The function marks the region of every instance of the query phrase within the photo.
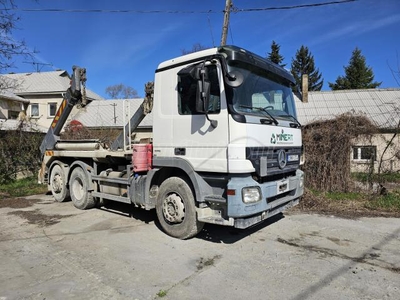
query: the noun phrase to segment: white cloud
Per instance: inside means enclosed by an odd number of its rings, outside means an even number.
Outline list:
[[[400,14],[399,14],[380,19],[379,18],[373,19],[367,19],[360,22],[352,23],[342,27],[325,32],[320,37],[313,39],[309,44],[310,46],[314,46],[328,42],[337,39],[344,37],[354,37],[368,33],[396,23],[400,21]]]

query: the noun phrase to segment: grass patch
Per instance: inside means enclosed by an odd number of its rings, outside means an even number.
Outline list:
[[[163,290],[160,290],[157,294],[157,296],[161,298],[166,296],[167,295],[167,291]]]
[[[396,190],[391,192],[390,192],[386,195],[378,196],[371,199],[366,203],[366,207],[371,209],[392,212],[400,212],[400,190]]]
[[[37,178],[33,177],[17,180],[4,184],[0,185],[0,200],[2,199],[27,196],[38,194],[43,194],[47,192],[47,185],[39,185],[37,182]]]
[[[386,217],[400,217],[400,190],[389,191],[386,195],[371,194],[360,192],[351,192],[347,193],[333,192],[326,193],[313,190],[305,189],[304,195],[297,208],[305,212],[309,212],[332,215],[348,218],[367,217],[377,217],[381,216]]]
[[[352,180],[353,179],[364,183],[371,182],[379,182],[383,183],[385,182],[400,183],[400,173],[386,173],[378,174],[358,173],[351,173]]]

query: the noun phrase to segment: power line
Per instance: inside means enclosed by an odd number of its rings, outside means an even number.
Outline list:
[[[36,8],[1,8],[0,11],[11,10],[15,11],[34,12],[51,12],[74,13],[126,13],[149,14],[199,14],[220,13],[224,13],[224,10],[198,10],[200,11],[190,10],[187,11],[183,10],[119,10],[95,9],[76,9],[42,8],[34,9]],[[232,7],[231,11],[235,13],[246,12],[256,12],[274,10],[284,10],[304,8],[316,7],[341,4],[358,1],[360,0],[343,0],[339,1],[333,1],[320,3],[306,4],[290,6],[264,7],[266,8],[245,8],[241,9],[236,7]]]

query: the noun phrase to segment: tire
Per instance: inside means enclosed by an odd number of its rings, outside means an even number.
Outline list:
[[[91,192],[88,191],[90,183],[87,175],[82,168],[78,167],[72,171],[69,183],[70,193],[72,201],[75,207],[83,210],[93,208],[96,204]]]
[[[193,237],[201,231],[204,225],[204,223],[197,221],[195,201],[192,190],[186,181],[178,177],[172,177],[167,179],[161,184],[156,204],[156,210],[158,219],[163,230],[170,236],[181,239],[187,239]]]
[[[67,181],[65,175],[64,169],[58,164],[56,164],[52,169],[50,175],[50,182],[49,182],[51,189],[52,194],[54,198],[57,202],[62,202],[66,201],[70,199],[70,195],[69,190],[67,186]]]

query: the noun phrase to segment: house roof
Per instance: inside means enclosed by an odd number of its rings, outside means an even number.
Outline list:
[[[11,88],[12,92],[20,96],[26,96],[38,94],[52,94],[63,93],[69,88],[70,84],[70,77],[67,71],[62,70],[60,71],[41,72],[35,73],[23,73],[7,74],[1,75],[7,78],[8,84]],[[87,97],[93,100],[104,100],[101,96],[86,88]]]
[[[0,90],[0,100],[3,99],[18,102],[26,103],[30,103],[31,102],[27,99],[20,97],[9,91],[5,90]]]
[[[90,128],[111,127],[123,127],[129,120],[139,107],[143,101],[143,98],[138,98],[136,99],[125,99],[98,101],[92,102],[78,112],[72,119],[81,122],[85,126]],[[150,112],[143,120],[138,127],[152,127],[152,115]]]
[[[400,118],[400,89],[362,89],[358,90],[319,91],[310,91],[308,97],[308,103],[303,103],[299,98],[295,97],[298,118],[300,123],[304,125],[317,121],[332,119],[339,115],[349,112],[363,114],[371,120],[374,124],[380,128],[396,128]]]

